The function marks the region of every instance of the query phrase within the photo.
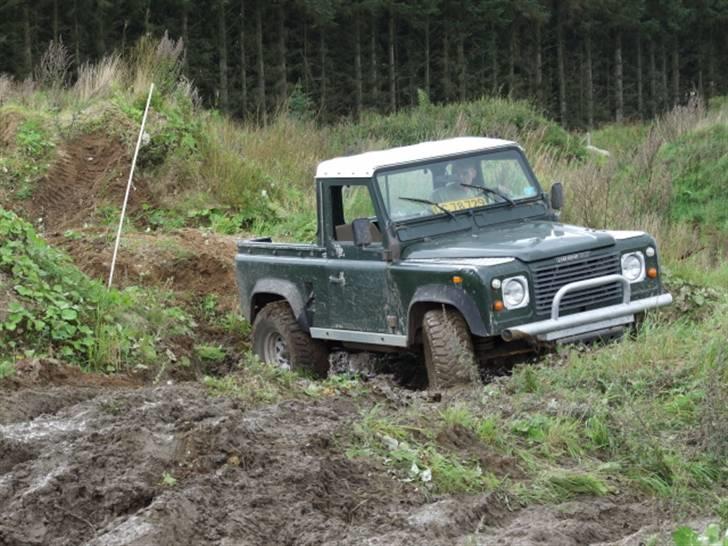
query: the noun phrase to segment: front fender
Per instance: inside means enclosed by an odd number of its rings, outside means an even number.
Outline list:
[[[410,344],[414,343],[414,337],[425,311],[432,308],[432,304],[447,305],[454,307],[465,319],[472,334],[478,336],[488,336],[488,330],[484,322],[478,306],[471,296],[462,289],[457,287],[437,284],[419,286],[409,304],[408,313],[408,340]]]

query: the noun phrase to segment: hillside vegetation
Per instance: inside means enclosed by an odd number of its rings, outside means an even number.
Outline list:
[[[526,102],[486,98],[458,105],[437,106],[421,96],[419,106],[392,116],[365,115],[360,122],[321,126],[290,106],[265,127],[240,125],[217,113],[200,108],[190,84],[179,82],[175,62],[142,45],[132,64],[113,58],[89,68],[73,87],[29,91],[18,85],[6,91],[0,105],[0,376],[12,375],[18,361],[49,355],[91,370],[146,373],[152,381],[163,377],[202,378],[212,395],[238,398],[252,405],[275,402],[288,396],[316,398],[354,392],[366,399],[367,387],[355,380],[331,378],[326,384],[299,383],[291,374],[266,372],[244,354],[249,326],[237,316],[232,261],[235,235],[270,234],[282,239],[308,240],[315,234],[313,173],[317,162],[332,156],[456,135],[488,135],[520,141],[545,187],[560,179],[567,189],[563,220],[599,228],[646,229],[658,237],[667,284],[677,302],[665,312],[650,316],[640,334],[608,347],[568,348],[536,364],[523,365],[490,384],[436,404],[419,399],[405,409],[388,399],[362,403],[361,416],[337,441],[350,459],[376,461],[402,480],[421,483],[431,495],[493,492],[506,504],[556,503],[579,496],[635,495],[655,502],[677,519],[699,515],[728,521],[728,340],[728,234],[725,187],[728,111],[723,101],[707,107],[697,102],[673,110],[650,124],[606,126],[593,134],[593,143],[611,152],[609,158],[589,153],[582,137],[564,130]],[[158,84],[121,251],[126,260],[117,288],[107,291],[103,284],[132,146],[150,81]]]

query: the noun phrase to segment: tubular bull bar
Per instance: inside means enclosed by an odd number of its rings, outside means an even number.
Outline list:
[[[613,274],[590,279],[572,282],[559,289],[553,298],[550,319],[516,326],[504,330],[501,335],[505,341],[528,338],[534,338],[545,341],[550,341],[565,338],[573,338],[586,337],[590,334],[606,331],[621,327],[634,321],[634,314],[650,309],[670,304],[673,296],[667,293],[631,301],[631,285],[623,275]],[[560,302],[566,294],[573,291],[618,282],[623,285],[623,303],[560,317],[559,314]]]

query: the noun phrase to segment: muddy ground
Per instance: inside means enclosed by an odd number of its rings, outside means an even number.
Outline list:
[[[129,378],[86,375],[55,363],[22,367],[14,379],[0,384],[0,545],[144,545],[191,544],[258,545],[369,544],[373,545],[450,544],[542,544],[558,546],[584,544],[638,544],[661,528],[660,513],[647,504],[623,497],[583,499],[552,507],[514,508],[497,495],[435,496],[400,480],[374,461],[346,458],[341,435],[362,410],[374,404],[402,404],[412,396],[385,377],[376,378],[364,398],[341,394],[316,399],[292,400],[252,409],[233,399],[212,397],[200,383],[146,385]]]
[[[452,544],[483,545],[519,544],[523,545],[640,544],[654,533],[675,527],[653,506],[625,496],[580,499],[560,505],[519,508],[497,494],[436,496],[398,478],[379,462],[346,458],[343,438],[360,413],[380,403],[394,412],[415,395],[382,375],[371,382],[366,396],[335,394],[253,408],[233,399],[212,397],[199,382],[152,384],[136,377],[88,375],[59,363],[33,361],[19,367],[17,375],[0,383],[0,545],[278,545],[359,544],[382,545]],[[97,225],[104,203],[120,203],[130,154],[127,146],[102,134],[91,134],[64,142],[29,203],[5,202],[32,221],[51,243],[64,249],[84,272],[103,280],[108,273],[113,225]],[[234,238],[190,229],[163,234],[135,232],[125,234],[117,268],[117,285],[160,286],[194,298],[215,293],[222,309],[236,309],[233,263]],[[138,179],[129,205],[132,214],[145,204],[154,205],[154,197],[143,179]],[[5,118],[0,147],[12,147],[18,119]]]

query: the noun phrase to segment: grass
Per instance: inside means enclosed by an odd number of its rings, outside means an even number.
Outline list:
[[[32,226],[13,213],[0,208],[0,273],[10,289],[6,313],[0,315],[0,360],[12,362],[18,357],[29,354],[51,354],[79,364],[86,369],[102,371],[116,371],[166,365],[171,341],[174,337],[190,335],[196,324],[189,314],[179,306],[169,292],[152,289],[107,290],[105,286],[81,273],[67,256],[51,247],[37,235]]]
[[[222,377],[205,376],[202,381],[211,395],[235,398],[249,407],[275,403],[285,399],[298,398],[317,398],[344,395],[358,397],[367,393],[366,387],[355,378],[336,375],[321,381],[317,381],[298,373],[262,363],[253,353],[245,353],[233,373]]]
[[[728,196],[725,191],[728,186],[728,123],[717,123],[684,135],[675,141],[665,146],[661,153],[662,159],[672,174],[674,195],[670,205],[670,212],[675,221],[683,221],[702,225],[708,229],[713,228],[728,233]]]
[[[464,394],[441,407],[420,402],[405,410],[380,405],[364,412],[347,437],[350,457],[373,457],[393,467],[401,479],[412,479],[412,467],[431,472],[431,490],[437,492],[503,491],[523,504],[538,502],[558,503],[581,495],[600,496],[619,491],[660,498],[679,515],[703,511],[720,517],[720,499],[728,485],[728,428],[728,338],[728,290],[722,288],[716,300],[705,304],[710,309],[700,317],[666,321],[658,315],[649,318],[640,334],[616,344],[586,348],[568,347],[540,364],[517,367],[513,375]]]
[[[558,502],[582,495],[598,496],[620,491],[656,497],[679,512],[701,511],[727,518],[728,396],[727,390],[728,270],[725,253],[726,100],[715,100],[708,110],[696,102],[679,108],[650,123],[605,126],[592,134],[593,143],[612,152],[609,158],[586,155],[581,136],[569,134],[526,102],[487,98],[460,105],[434,106],[423,96],[419,106],[390,116],[367,114],[356,124],[320,125],[296,103],[293,116],[283,112],[265,127],[241,124],[199,107],[193,87],[179,79],[176,42],[142,42],[130,58],[111,56],[96,65],[83,67],[73,88],[40,88],[3,81],[0,122],[12,119],[16,127],[9,146],[0,143],[0,193],[4,204],[26,201],[64,141],[81,133],[106,130],[132,144],[150,81],[159,83],[148,127],[150,141],[140,155],[140,175],[147,179],[152,200],[130,219],[132,228],[163,232],[193,226],[228,234],[264,234],[287,240],[312,240],[316,231],[314,177],[316,162],[334,156],[464,134],[496,136],[521,141],[543,185],[564,180],[567,198],[562,220],[598,228],[645,229],[658,238],[667,284],[677,301],[666,313],[649,317],[640,335],[606,347],[568,348],[540,364],[517,367],[512,376],[463,394],[457,401],[434,404],[416,400],[408,409],[363,404],[361,417],[343,438],[349,456],[375,458],[397,475],[435,494],[500,491],[523,503]],[[116,371],[139,367],[187,365],[191,359],[214,364],[234,353],[218,340],[199,339],[189,354],[175,355],[174,337],[190,337],[201,320],[238,338],[248,335],[250,326],[233,313],[219,311],[214,297],[184,306],[169,292],[137,289],[106,292],[39,239],[27,222],[1,211],[0,274],[11,280],[13,308],[1,318],[0,378],[13,373],[16,358],[43,352],[62,356],[89,369]],[[320,382],[262,365],[247,354],[232,375],[203,379],[211,395],[235,397],[248,407],[287,399],[366,394],[366,387],[351,378],[336,376]],[[97,223],[114,225],[119,204],[98,206]],[[164,250],[183,255],[171,242]]]

